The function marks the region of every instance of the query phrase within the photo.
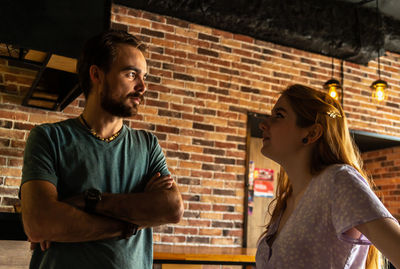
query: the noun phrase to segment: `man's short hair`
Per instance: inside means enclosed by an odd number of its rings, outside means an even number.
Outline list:
[[[108,30],[89,39],[85,44],[77,64],[77,71],[81,88],[87,100],[87,98],[91,89],[92,85],[89,73],[89,70],[92,65],[96,65],[106,73],[110,70],[111,66],[114,61],[117,54],[117,44],[128,44],[133,46],[143,52],[146,50],[146,45],[143,43],[136,37],[122,30]]]

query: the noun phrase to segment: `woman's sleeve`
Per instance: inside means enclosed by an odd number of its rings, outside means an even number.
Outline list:
[[[332,221],[338,237],[343,240],[359,244],[371,244],[366,237],[362,235],[359,239],[353,239],[346,236],[345,232],[358,225],[378,219],[383,218],[391,218],[395,220],[379,199],[371,189],[366,181],[357,170],[349,166],[345,166],[334,175],[333,183],[333,187],[331,191],[331,213]]]

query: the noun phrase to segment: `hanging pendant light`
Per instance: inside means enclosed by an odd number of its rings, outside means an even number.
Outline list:
[[[386,90],[389,86],[387,82],[381,79],[380,64],[380,46],[378,46],[378,73],[379,79],[373,82],[370,87],[373,91],[372,96],[373,100],[380,102],[386,100],[387,97]],[[380,31],[382,30],[380,16],[378,1],[379,0],[376,0],[377,23],[378,26]]]
[[[373,91],[372,98],[373,96],[374,100],[379,101],[379,102],[385,100],[387,96],[386,94],[386,90],[388,87],[388,85],[386,81],[380,79],[375,81],[370,86]]]
[[[379,79],[373,82],[370,87],[372,90],[372,96],[373,100],[380,102],[386,100],[387,98],[386,90],[390,87],[389,86],[387,82],[381,79],[380,72],[380,60],[379,51],[378,54],[378,73]]]
[[[339,91],[343,92],[342,91],[342,87],[339,81],[333,78],[334,74],[334,65],[333,58],[332,56],[331,71],[332,78],[326,82],[325,82],[323,86],[325,90],[327,90],[329,95],[336,100],[339,100]]]
[[[340,83],[338,80],[331,78],[333,79],[328,80],[324,85],[324,89],[327,90],[329,95],[336,100],[340,99],[339,98],[339,94],[338,92],[341,87]]]

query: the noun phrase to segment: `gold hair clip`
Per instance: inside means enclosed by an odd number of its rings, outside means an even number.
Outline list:
[[[326,113],[332,118],[340,117],[342,116],[338,113],[334,111],[330,111]]]

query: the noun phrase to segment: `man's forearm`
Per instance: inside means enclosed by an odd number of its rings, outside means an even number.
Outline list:
[[[183,205],[181,196],[175,183],[173,183],[172,187],[168,189],[151,192],[120,194],[103,194],[102,200],[98,204],[96,207],[96,213],[103,215],[134,223],[142,227],[150,227],[170,223],[176,223],[180,221],[183,213]]]
[[[48,217],[40,216],[40,220],[28,221],[27,217],[23,216],[25,230],[30,231],[31,240],[38,242],[43,240],[57,242],[82,242],[98,240],[121,236],[126,224],[120,221],[102,216],[91,215],[65,204],[60,203],[59,207],[55,206],[53,210],[46,210]],[[28,226],[36,226],[36,228],[31,227]]]
[[[97,240],[121,236],[126,224],[120,221],[102,216],[91,215],[68,204],[57,200],[57,196],[54,185],[44,181],[31,181],[24,184],[22,188],[22,217],[25,231],[29,239],[34,242],[48,241],[65,242],[80,242]]]

